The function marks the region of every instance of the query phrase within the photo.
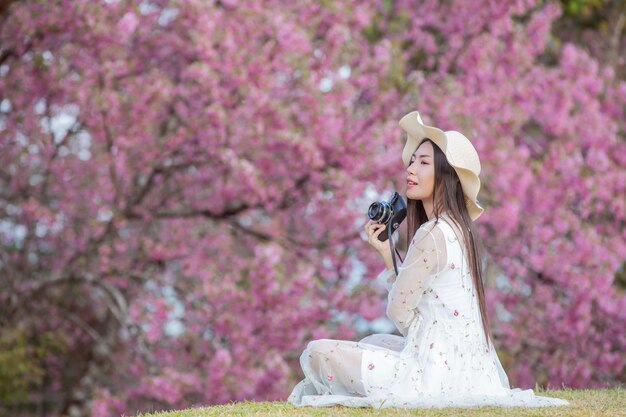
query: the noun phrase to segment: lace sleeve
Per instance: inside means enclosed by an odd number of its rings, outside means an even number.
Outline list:
[[[406,336],[409,327],[416,315],[415,311],[421,298],[441,270],[445,267],[447,261],[444,235],[438,225],[428,225],[419,229],[412,240],[404,262],[398,268],[398,275],[392,285],[388,295],[387,316],[396,326],[402,335]]]

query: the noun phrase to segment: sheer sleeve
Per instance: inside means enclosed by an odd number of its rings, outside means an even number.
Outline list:
[[[394,271],[386,268],[384,270],[379,273],[376,279],[377,282],[382,283],[385,287],[387,291],[390,291],[394,281],[395,281],[396,276]]]
[[[416,315],[415,311],[421,298],[437,275],[445,266],[447,261],[445,239],[441,229],[436,225],[428,225],[419,229],[411,242],[404,261],[398,268],[398,275],[392,285],[388,295],[387,316],[396,326],[402,335],[406,336],[409,327]],[[394,271],[390,271],[392,276]]]

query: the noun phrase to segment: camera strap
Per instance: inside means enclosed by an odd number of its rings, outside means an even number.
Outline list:
[[[387,230],[391,230],[392,231],[388,233],[388,239],[390,247],[390,251],[392,258],[394,269],[396,276],[398,275],[398,271],[396,259],[396,254],[400,259],[402,262],[402,259],[400,255],[394,245],[393,240],[393,232],[395,232],[399,226],[399,225],[400,224],[396,223],[392,226],[388,221],[387,226]]]

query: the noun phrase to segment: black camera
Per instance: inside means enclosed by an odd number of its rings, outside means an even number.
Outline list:
[[[370,219],[379,223],[383,223],[387,225],[386,229],[382,231],[378,237],[379,241],[384,241],[388,239],[389,233],[393,233],[400,225],[405,218],[407,213],[407,207],[402,197],[395,191],[388,201],[376,202],[371,204],[368,210],[368,216]]]

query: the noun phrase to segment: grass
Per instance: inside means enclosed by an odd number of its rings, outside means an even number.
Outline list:
[[[389,416],[393,417],[416,416],[466,416],[470,417],[483,416],[526,416],[530,417],[569,416],[575,417],[626,416],[626,389],[620,388],[603,390],[575,390],[571,389],[557,390],[535,390],[538,395],[562,398],[570,402],[570,406],[532,408],[522,407],[512,407],[508,408],[492,407],[425,409],[405,409],[389,408],[385,409],[353,408],[339,406],[331,407],[297,407],[285,402],[242,402],[222,405],[148,414],[141,414],[137,417],[194,417],[239,416],[281,417],[320,416],[347,417],[362,416]]]

